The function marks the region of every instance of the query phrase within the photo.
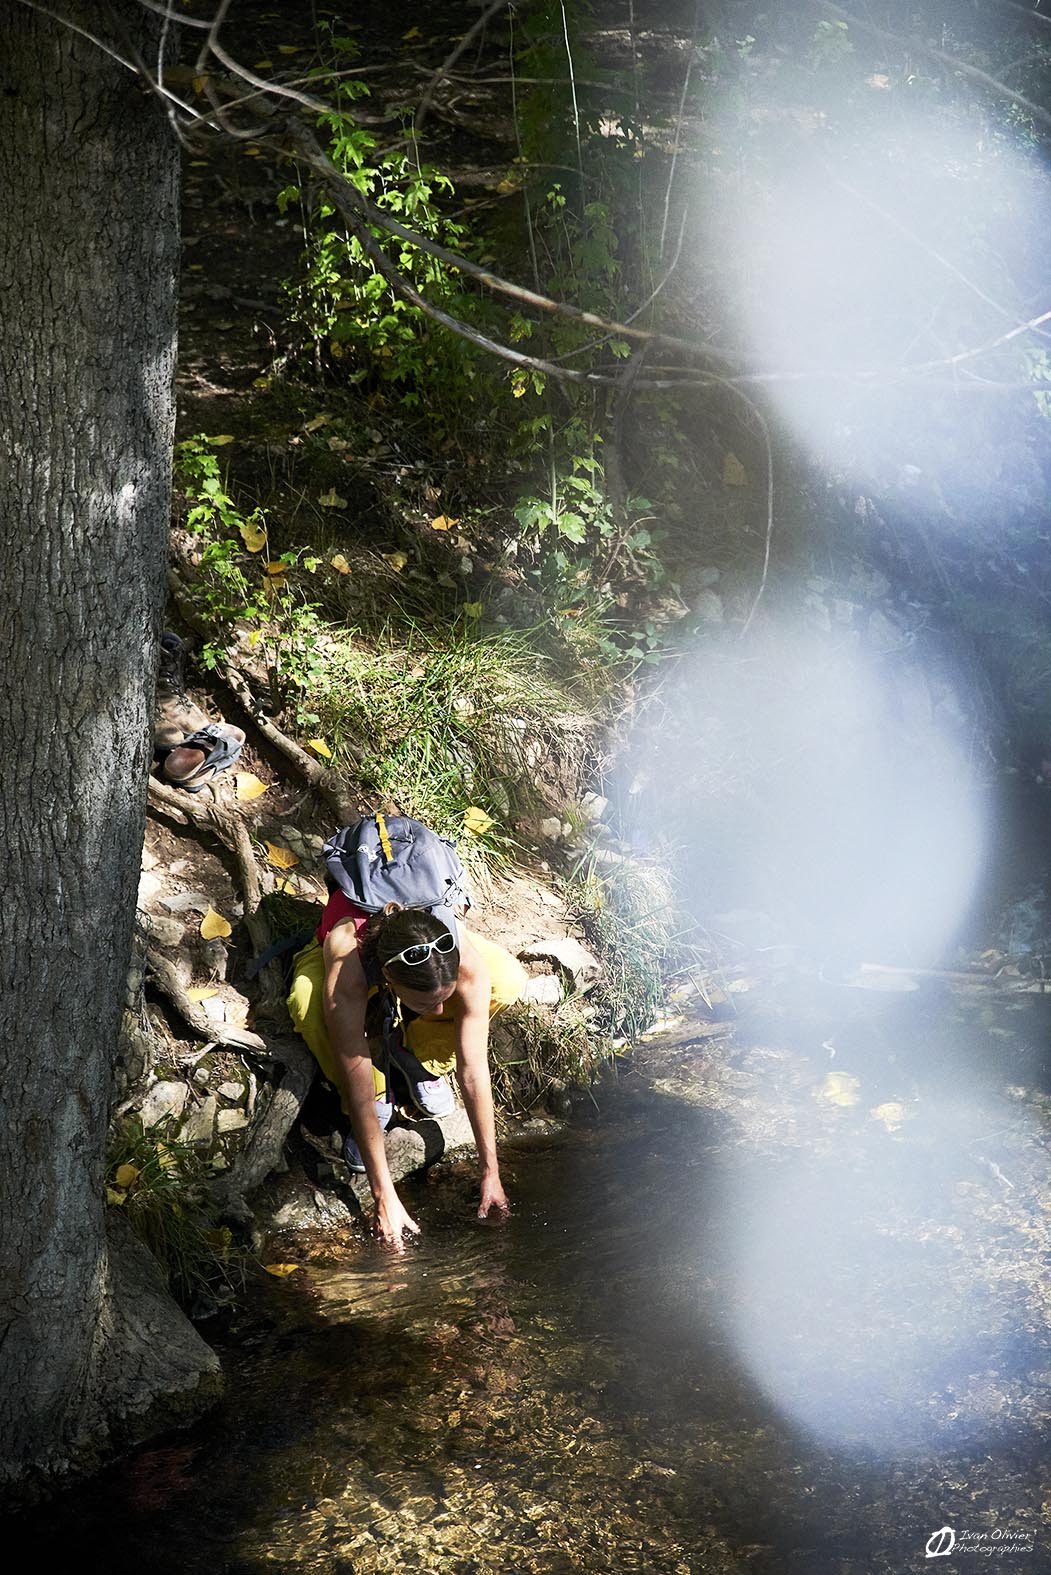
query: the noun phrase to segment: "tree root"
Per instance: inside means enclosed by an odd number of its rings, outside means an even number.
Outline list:
[[[198,1038],[238,1052],[249,1052],[266,1060],[273,1059],[267,1041],[254,1032],[214,1021],[189,997],[173,963],[151,951],[147,960],[147,977],[171,1004]]]
[[[261,1114],[256,1120],[230,1171],[215,1181],[210,1189],[211,1200],[221,1216],[243,1225],[250,1223],[252,1215],[246,1200],[280,1164],[286,1139],[299,1114],[314,1077],[316,1068],[313,1058],[303,1045],[290,1039],[270,1040],[271,1053],[286,1067],[284,1076]]]

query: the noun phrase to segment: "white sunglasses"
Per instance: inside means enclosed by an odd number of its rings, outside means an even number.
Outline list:
[[[388,969],[393,963],[402,962],[411,967],[421,965],[435,952],[447,954],[456,949],[457,943],[451,932],[447,932],[432,941],[413,944],[391,958],[385,959],[383,966]]]

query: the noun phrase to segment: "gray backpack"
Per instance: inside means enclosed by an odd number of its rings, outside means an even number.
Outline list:
[[[357,907],[368,913],[380,912],[391,901],[405,907],[429,910],[460,940],[455,908],[471,908],[465,873],[453,842],[441,837],[420,822],[407,817],[374,814],[344,828],[325,843],[323,853],[330,881]]]

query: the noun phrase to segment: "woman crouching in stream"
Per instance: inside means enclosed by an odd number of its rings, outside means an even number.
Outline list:
[[[509,1209],[498,1166],[488,1052],[489,1019],[518,998],[528,978],[521,965],[498,945],[469,933],[455,917],[447,924],[427,910],[388,904],[382,913],[369,915],[337,889],[329,897],[316,939],[297,955],[289,1005],[293,1021],[340,1097],[353,1132],[343,1150],[350,1169],[366,1175],[375,1205],[374,1232],[383,1242],[401,1252],[406,1234],[418,1235],[419,1227],[398,1198],[389,1169],[382,1132],[394,1117],[394,1105],[387,1075],[392,1065],[404,1080],[409,1100],[423,1116],[448,1115],[456,1102],[446,1076],[454,1065],[479,1155],[481,1188],[478,1219]],[[367,1002],[385,985],[402,1005],[403,1036],[387,1032],[387,1065],[382,1067],[372,1061],[366,1029]]]

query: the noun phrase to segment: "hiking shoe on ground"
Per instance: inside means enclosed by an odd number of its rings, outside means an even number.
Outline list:
[[[353,1174],[366,1174],[366,1168],[359,1148],[352,1134],[348,1134],[343,1143],[343,1157],[348,1168]],[[385,1131],[393,1118],[394,1106],[384,1098],[379,1096],[374,1103],[381,1131]]]

